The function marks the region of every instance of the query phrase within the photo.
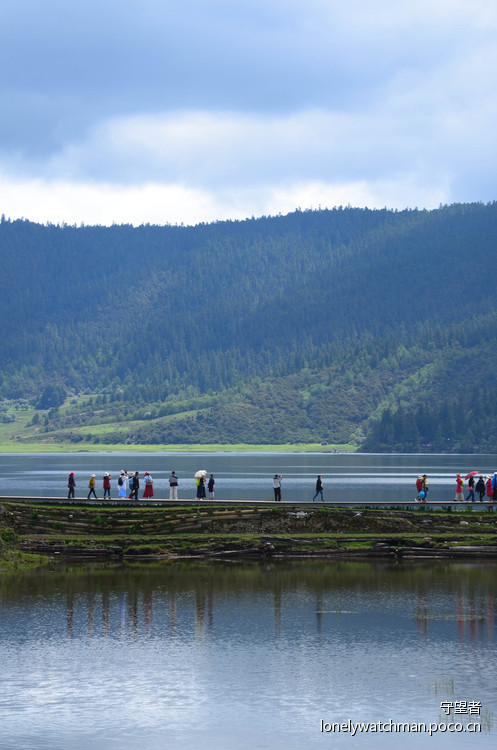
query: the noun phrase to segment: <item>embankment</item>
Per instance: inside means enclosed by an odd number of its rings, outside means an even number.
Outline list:
[[[5,502],[0,507],[0,530],[20,552],[48,556],[63,556],[97,558],[149,558],[254,556],[267,557],[289,556],[409,558],[497,558],[497,515],[487,510],[447,512],[426,507],[409,510],[375,509],[314,508],[307,510],[283,507],[221,507],[169,505],[165,507],[71,506]]]

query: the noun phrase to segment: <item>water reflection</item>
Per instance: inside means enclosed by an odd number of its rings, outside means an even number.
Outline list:
[[[495,597],[490,593],[486,596],[475,598],[474,594],[468,594],[468,592],[457,592],[456,597],[456,606],[455,613],[441,613],[430,609],[429,602],[426,597],[418,595],[416,613],[416,619],[418,626],[418,631],[425,634],[429,632],[430,621],[438,620],[447,621],[454,621],[457,625],[457,631],[459,642],[466,640],[474,641],[482,638],[485,633],[489,641],[493,641],[495,636]]]
[[[266,612],[271,602],[274,637],[288,636],[302,609],[314,611],[316,633],[321,633],[326,623],[369,614],[386,618],[384,628],[392,628],[391,617],[411,618],[417,625],[418,634],[427,635],[433,627],[453,627],[459,641],[495,640],[496,565],[469,563],[414,564],[404,567],[396,563],[341,562],[329,561],[303,562],[294,563],[265,562],[260,564],[148,563],[140,565],[57,565],[31,573],[7,574],[0,578],[0,629],[13,609],[14,602],[29,620],[34,634],[39,635],[33,616],[40,607],[48,607],[52,618],[57,611],[64,610],[65,634],[114,636],[128,631],[146,636],[153,635],[157,631],[175,633],[179,619],[184,626],[190,619],[196,639],[203,639],[217,625],[221,628],[228,613],[233,620],[249,607]],[[238,624],[244,630],[243,617]]]
[[[487,732],[478,736],[478,746],[490,747],[497,695],[495,630],[496,566],[491,564],[405,564],[315,561],[302,563],[224,564],[182,563],[55,566],[46,570],[0,577],[0,747],[4,750],[22,747],[56,750],[63,747],[122,748],[191,748],[200,743],[207,750],[224,746],[241,750],[256,747],[286,748],[321,747],[324,738],[316,731],[320,720],[359,720],[438,721],[441,701],[461,700],[482,702]],[[374,743],[381,747],[398,745],[399,737],[382,735],[376,738],[355,736],[354,745]],[[440,734],[430,740],[433,747],[457,746],[464,738]],[[401,743],[420,748],[427,739],[408,736]],[[333,736],[333,745],[345,742],[344,737]]]

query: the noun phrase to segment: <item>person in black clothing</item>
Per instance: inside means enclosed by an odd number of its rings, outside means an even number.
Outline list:
[[[68,499],[72,498],[73,500],[75,496],[75,487],[76,485],[75,480],[75,476],[74,472],[70,472],[68,479]]]
[[[200,500],[205,499],[206,494],[205,491],[205,477],[201,474],[197,479],[198,482],[197,487],[196,498]]]
[[[483,498],[485,494],[486,490],[486,485],[483,476],[480,476],[475,488],[476,492],[478,493],[480,498],[480,502],[483,502]]]
[[[468,483],[468,487],[469,491],[466,501],[469,502],[470,500],[475,503],[475,497],[474,484],[475,486],[474,478],[472,475],[469,479]]]
[[[318,475],[316,483],[316,491],[314,496],[312,500],[313,503],[319,493],[321,496],[321,502],[324,502],[323,493],[323,487],[321,475]]]
[[[133,487],[130,497],[132,499],[138,500],[138,493],[140,484],[139,481],[139,473],[140,472],[136,471],[134,476],[134,480]]]
[[[213,474],[211,473],[209,477],[208,484],[209,499],[213,500],[214,498],[214,490],[215,482]]]

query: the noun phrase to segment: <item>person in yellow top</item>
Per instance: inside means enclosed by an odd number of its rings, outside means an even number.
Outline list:
[[[87,499],[90,499],[90,496],[93,492],[93,496],[97,499],[98,499],[95,492],[95,474],[92,474],[89,480],[89,484],[88,485],[89,489],[89,493],[88,494]]]

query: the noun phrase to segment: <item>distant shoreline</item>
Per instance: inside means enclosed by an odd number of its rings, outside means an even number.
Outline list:
[[[52,444],[32,443],[0,443],[0,453],[117,453],[179,453],[240,452],[321,453],[329,454],[340,453],[353,453],[358,450],[357,446],[331,444],[333,445],[312,444],[242,444],[187,444],[153,445],[106,444],[56,443]]]

